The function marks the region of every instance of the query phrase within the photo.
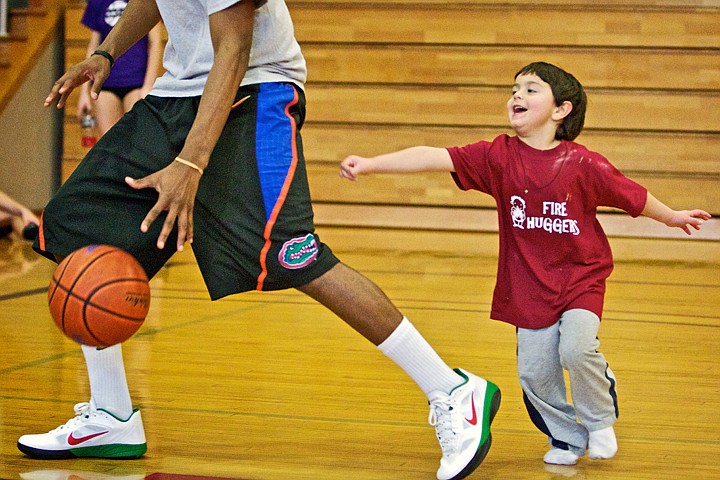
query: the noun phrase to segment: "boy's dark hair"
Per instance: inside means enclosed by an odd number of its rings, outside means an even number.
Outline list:
[[[572,110],[558,127],[555,136],[555,140],[573,140],[579,135],[583,128],[587,103],[587,97],[581,84],[573,75],[551,64],[543,62],[534,62],[524,67],[516,73],[515,78],[521,75],[535,74],[550,86],[557,106],[568,100],[573,106]]]

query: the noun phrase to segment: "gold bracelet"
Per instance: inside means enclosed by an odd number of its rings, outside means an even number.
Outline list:
[[[194,169],[199,172],[201,176],[204,174],[204,169],[200,167],[194,163],[191,162],[176,156],[175,161],[176,161]]]

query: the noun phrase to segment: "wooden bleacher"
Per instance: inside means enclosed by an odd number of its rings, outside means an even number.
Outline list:
[[[55,34],[61,15],[61,6],[65,0],[28,0],[23,7],[15,7],[11,4],[9,10],[9,29],[7,37],[0,37],[0,111],[2,111],[16,92],[22,83],[26,74],[32,69],[39,55],[49,44]]]
[[[603,154],[628,175],[645,185],[659,198],[676,208],[700,207],[720,215],[720,0],[546,0],[537,2],[474,0],[448,2],[437,0],[288,0],[298,38],[308,62],[308,117],[302,133],[318,223],[375,225],[435,229],[492,229],[492,200],[484,195],[460,192],[446,174],[420,174],[412,176],[377,175],[352,184],[338,180],[338,162],[348,154],[371,155],[418,144],[441,146],[461,145],[509,131],[504,106],[515,71],[536,59],[554,63],[573,73],[585,85],[589,98],[586,128],[577,141]],[[66,10],[66,60],[72,64],[84,56],[88,32],[79,22],[84,2],[71,0]],[[84,154],[74,113],[76,96],[66,109],[63,177],[67,176]],[[477,217],[476,213],[491,214],[479,223],[466,220]],[[720,240],[717,228],[709,235]]]

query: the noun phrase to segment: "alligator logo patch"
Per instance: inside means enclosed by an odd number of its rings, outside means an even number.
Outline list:
[[[278,256],[280,264],[287,269],[297,269],[305,267],[315,260],[318,254],[318,248],[317,243],[313,234],[308,234],[303,237],[292,239],[284,243],[282,248]]]

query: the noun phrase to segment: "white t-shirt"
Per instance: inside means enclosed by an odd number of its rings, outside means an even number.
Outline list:
[[[156,81],[150,94],[163,97],[185,97],[202,95],[213,61],[214,55],[209,27],[209,16],[240,1],[259,1],[253,0],[157,0],[158,7],[168,34],[168,41],[164,54],[163,63],[166,73]],[[248,70],[240,85],[270,82],[291,82],[303,88],[307,73],[305,60],[294,36],[294,30],[291,18],[284,0],[269,0],[255,10],[253,39]]]

